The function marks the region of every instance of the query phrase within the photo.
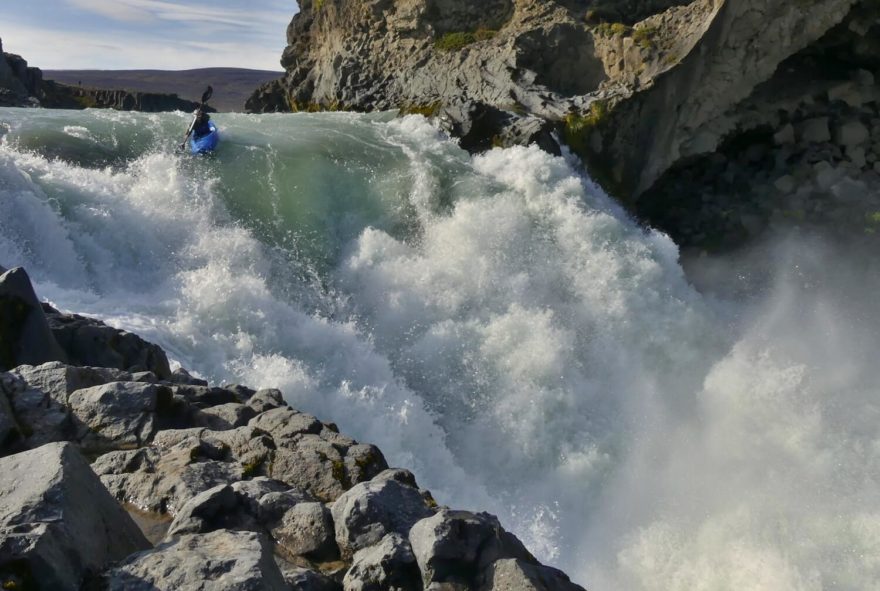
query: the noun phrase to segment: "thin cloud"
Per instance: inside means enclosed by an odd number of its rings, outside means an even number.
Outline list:
[[[67,0],[70,5],[116,20],[127,21],[138,21],[159,20],[183,23],[211,23],[235,29],[252,29],[265,24],[276,24],[280,21],[289,20],[291,13],[227,8],[210,5],[170,2],[162,0]]]
[[[173,43],[143,35],[129,34],[105,34],[85,33],[13,24],[3,36],[4,50],[23,54],[30,65],[46,69],[161,69],[176,70],[209,67],[236,67],[271,70],[279,70],[280,49],[274,45],[227,41],[215,43],[195,40]]]

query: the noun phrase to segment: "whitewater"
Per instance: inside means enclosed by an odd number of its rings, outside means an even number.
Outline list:
[[[224,137],[216,156],[195,158],[175,152],[189,115],[0,109],[0,266],[25,266],[41,295],[63,310],[92,315],[158,343],[182,366],[212,381],[281,388],[290,404],[382,449],[391,465],[410,468],[441,504],[495,513],[541,560],[559,567],[591,590],[861,590],[877,588],[880,577],[880,302],[880,270],[870,253],[842,252],[816,238],[788,237],[748,255],[695,261],[685,275],[676,245],[665,235],[638,225],[570,161],[532,148],[497,149],[472,157],[420,117],[383,114],[214,115]]]

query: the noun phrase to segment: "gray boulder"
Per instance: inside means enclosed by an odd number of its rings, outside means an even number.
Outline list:
[[[320,562],[335,560],[338,556],[330,511],[323,504],[314,502],[297,490],[287,490],[284,484],[265,478],[259,478],[249,482],[238,482],[233,485],[222,485],[199,494],[185,504],[173,522],[168,532],[168,538],[193,533],[204,533],[221,529],[230,529],[252,531],[271,535],[277,545],[277,550],[289,559],[299,556]]]
[[[295,556],[302,556],[310,560],[321,562],[330,561],[339,558],[339,551],[335,541],[335,530],[330,510],[324,504],[317,502],[303,502],[296,504],[283,513],[280,519],[271,526],[270,533],[280,546],[289,554]]]
[[[190,438],[168,447],[153,446],[136,450],[111,452],[98,457],[92,467],[113,496],[133,504],[143,510],[174,515],[191,499],[201,493],[219,485],[240,481],[243,477],[243,466],[237,462],[224,459],[226,451],[206,441]]]
[[[174,393],[182,397],[193,406],[202,409],[230,403],[238,403],[239,401],[235,393],[232,391],[221,388],[195,384],[184,384],[182,385],[171,386]]]
[[[342,586],[336,581],[331,578],[313,570],[296,567],[291,567],[283,571],[284,577],[291,591],[342,591]]]
[[[208,382],[202,379],[196,378],[189,373],[185,368],[179,367],[172,372],[169,381],[175,384],[202,386],[207,386]]]
[[[377,545],[360,550],[354,555],[352,565],[346,574],[343,583],[345,591],[391,591],[397,589],[421,589],[421,576],[409,542],[405,536],[395,533],[387,534]]]
[[[267,541],[254,532],[236,532],[221,530],[205,534],[187,535],[162,544],[153,549],[133,555],[120,565],[107,573],[105,580],[108,591],[287,591],[288,587],[273,558],[271,548]]]
[[[83,456],[70,444],[55,443],[0,459],[0,551],[0,577],[4,589],[34,588],[77,591],[85,575],[97,572],[111,562],[148,547],[148,543],[132,520],[104,488]]]
[[[479,591],[585,591],[582,587],[571,582],[567,575],[561,571],[550,567],[533,564],[517,559],[500,559],[488,567],[481,577]]]
[[[265,412],[273,409],[287,406],[280,391],[276,389],[263,389],[258,391],[251,397],[247,400],[247,405],[253,409],[257,414]]]
[[[412,474],[405,470],[386,470],[368,482],[359,484],[339,497],[332,507],[332,514],[335,527],[336,541],[344,557],[351,557],[357,551],[379,543],[388,533],[408,534],[415,523],[434,514],[434,511],[419,490]]]
[[[0,455],[5,455],[6,451],[12,449],[17,446],[22,436],[21,428],[18,423],[15,417],[8,399],[5,393],[5,388],[0,384]],[[4,379],[5,374],[0,374],[0,382]]]
[[[257,414],[252,407],[237,403],[227,403],[195,411],[193,422],[196,426],[205,427],[214,430],[226,430],[244,426]]]
[[[98,320],[74,314],[63,314],[48,306],[44,306],[45,317],[57,342],[74,365],[113,368],[130,371],[150,371],[163,381],[171,378],[171,372],[165,352],[158,346],[148,342],[133,333],[111,327]]]
[[[489,514],[443,509],[438,513],[415,524],[409,532],[409,539],[421,572],[425,587],[438,583],[469,587],[475,584],[480,573],[498,559],[513,558],[532,564],[538,563],[516,537],[503,529],[496,517]]]
[[[73,428],[73,423],[68,409],[64,403],[57,400],[51,395],[41,390],[32,387],[16,373],[0,374],[0,388],[9,402],[11,411],[18,425],[22,437],[14,446],[7,448],[5,452],[12,452],[41,446],[47,443],[71,439]]]
[[[148,383],[128,382],[113,382],[108,384],[77,390],[69,396],[68,403],[76,424],[75,438],[86,450],[101,451],[146,445],[151,441],[157,430],[158,424],[157,416],[160,412],[171,408],[172,394],[169,388]]]
[[[67,361],[67,356],[57,342],[50,329],[27,273],[21,268],[16,268],[0,274],[0,371],[8,370],[22,364],[39,364],[49,361]]]

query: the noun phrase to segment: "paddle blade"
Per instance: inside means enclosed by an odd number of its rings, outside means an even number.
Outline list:
[[[213,93],[213,88],[209,85],[203,94],[201,102],[204,103],[208,101],[211,97]]]

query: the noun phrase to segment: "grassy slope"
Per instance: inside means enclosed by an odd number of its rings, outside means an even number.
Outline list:
[[[214,95],[209,104],[220,111],[242,111],[246,100],[259,84],[282,77],[283,72],[278,72],[232,68],[208,68],[204,69],[175,71],[153,70],[43,70],[43,78],[67,84],[76,85],[81,82],[83,86],[108,89],[122,89],[145,92],[175,93],[182,98],[198,101],[207,84],[213,85]]]

